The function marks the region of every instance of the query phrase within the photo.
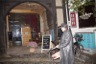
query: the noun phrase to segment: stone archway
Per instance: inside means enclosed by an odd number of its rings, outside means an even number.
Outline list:
[[[0,30],[0,35],[1,33],[0,39],[1,49],[0,47],[0,52],[1,52],[3,53],[1,54],[6,53],[7,48],[7,44],[6,41],[7,43],[6,39],[7,41],[6,32],[6,21],[5,23],[6,19],[5,21],[6,16],[12,8],[21,3],[26,2],[34,2],[39,4],[43,6],[47,9],[47,15],[48,21],[49,29],[54,29],[54,32],[56,32],[56,31],[57,24],[56,19],[55,15],[56,17],[55,12],[56,14],[55,5],[55,0],[46,0],[48,1],[40,0],[26,0],[28,1],[24,0],[18,1],[20,0],[16,1],[18,0],[11,1],[11,0],[10,1],[2,2],[2,7],[0,15],[1,15],[0,18],[0,25],[1,23],[0,27],[1,25]],[[54,37],[56,37],[56,33],[55,33]]]

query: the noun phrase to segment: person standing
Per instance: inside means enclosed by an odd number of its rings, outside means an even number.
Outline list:
[[[63,33],[61,37],[61,40],[59,46],[58,45],[54,48],[59,48],[60,50],[60,64],[73,64],[74,62],[74,57],[73,44],[73,39],[71,31],[71,29],[68,29],[68,25],[64,23],[63,24],[62,23],[60,27]],[[55,55],[52,56],[55,57]],[[58,54],[58,56],[59,56],[59,55]]]

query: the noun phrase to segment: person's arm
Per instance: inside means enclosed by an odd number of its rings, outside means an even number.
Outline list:
[[[68,32],[66,33],[64,33],[66,34],[62,37],[60,46],[59,47],[59,48],[63,48],[67,46],[70,42],[71,38],[71,34]]]

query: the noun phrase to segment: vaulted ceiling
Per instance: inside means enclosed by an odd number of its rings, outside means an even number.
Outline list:
[[[39,13],[46,10],[44,7],[39,4],[30,2],[25,2],[27,3],[22,3],[13,8],[10,12],[13,13],[21,13],[19,12],[25,13],[29,12],[29,13],[33,12],[31,13]]]

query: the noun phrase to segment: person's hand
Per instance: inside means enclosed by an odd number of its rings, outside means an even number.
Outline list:
[[[59,45],[56,45],[55,48],[59,48]]]
[[[53,59],[57,59],[60,58],[60,52],[61,51],[57,52],[54,54],[52,56]]]

